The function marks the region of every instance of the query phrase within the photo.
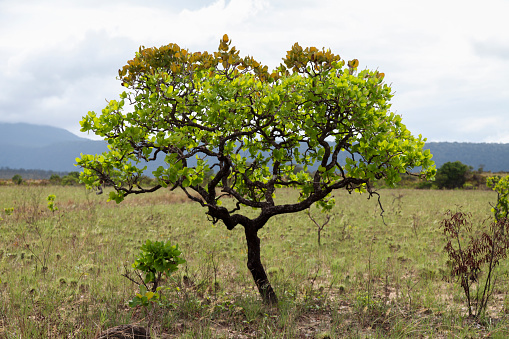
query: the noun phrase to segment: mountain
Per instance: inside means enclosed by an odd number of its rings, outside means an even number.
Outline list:
[[[438,168],[446,162],[460,161],[464,164],[471,166],[475,170],[481,168],[485,171],[498,172],[509,172],[509,144],[491,143],[468,143],[446,142],[430,142],[425,145],[425,149],[429,149]]]
[[[87,154],[99,154],[107,150],[107,143],[103,141],[96,141],[79,137],[63,129],[54,127],[25,124],[16,124],[0,123],[0,167],[15,169],[34,169],[61,172],[79,171],[81,169],[74,166],[75,158],[80,156],[80,153]],[[476,170],[481,167],[484,171],[501,172],[509,172],[509,144],[438,142],[430,142],[425,145],[425,149],[430,149],[437,168],[446,162],[460,161]],[[150,163],[148,167],[148,174],[159,165]],[[344,163],[345,155],[340,155],[340,162]]]
[[[44,126],[21,123],[0,123],[0,167],[28,169],[34,169],[64,172],[77,171],[80,169],[74,166],[75,160],[82,153],[94,154],[103,152],[107,150],[106,141],[96,141],[79,137],[64,129],[48,126]]]
[[[0,146],[11,145],[11,146],[32,147],[43,147],[58,143],[67,142],[72,142],[85,141],[89,140],[80,137],[64,129],[50,126],[46,126],[23,123],[0,123]]]

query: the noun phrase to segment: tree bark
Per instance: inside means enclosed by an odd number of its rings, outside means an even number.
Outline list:
[[[253,227],[244,226],[248,250],[248,257],[247,266],[251,273],[261,296],[262,296],[263,302],[269,305],[276,305],[278,301],[277,297],[268,279],[267,275],[261,262],[260,253],[260,240],[257,234],[257,229]]]

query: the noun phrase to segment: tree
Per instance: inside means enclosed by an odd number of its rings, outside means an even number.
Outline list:
[[[442,165],[437,171],[436,176],[436,183],[439,188],[445,188],[449,189],[460,188],[465,184],[467,175],[471,168],[464,164],[459,161],[453,162],[447,162]]]
[[[69,172],[67,175],[63,177],[61,181],[62,185],[67,186],[71,186],[79,184],[79,180],[80,174],[79,172],[73,171],[74,172]]]
[[[403,173],[416,166],[422,166],[422,175],[431,179],[435,171],[429,150],[423,151],[425,138],[414,138],[402,123],[400,116],[390,112],[391,88],[383,82],[384,73],[368,70],[356,71],[359,63],[356,59],[346,63],[330,51],[311,47],[305,49],[296,43],[287,54],[283,63],[272,72],[251,57],[242,57],[225,34],[216,53],[191,53],[175,44],[154,48],[142,48],[119,72],[119,78],[128,90],[120,95],[120,101],[111,100],[100,115],[90,111],[81,121],[82,131],[91,131],[109,141],[109,151],[99,155],[81,155],[76,163],[84,169],[79,179],[90,187],[108,184],[114,188],[108,198],[119,203],[128,195],[153,192],[164,187],[183,190],[189,198],[203,206],[212,223],[222,221],[229,231],[240,225],[244,228],[248,252],[247,266],[265,303],[277,303],[277,297],[270,284],[260,258],[260,240],[257,234],[272,216],[303,211],[315,203],[325,210],[330,210],[335,203],[330,194],[335,189],[357,190],[375,194],[371,187],[372,180],[384,178],[390,184],[395,184]],[[165,163],[152,172],[156,185],[147,187],[140,184],[140,179],[146,169],[145,162],[163,159]],[[276,188],[293,187],[301,192],[298,200],[281,204],[275,201]],[[225,194],[236,199],[235,207],[228,209],[220,204]],[[248,217],[244,212],[246,207],[259,211],[256,217]],[[201,185],[211,169],[215,174],[206,185]],[[312,176],[307,169],[315,163],[320,166]],[[348,154],[345,165],[338,162],[339,154]],[[126,101],[132,105],[132,112],[123,112]],[[298,164],[303,167],[299,172],[293,173]]]
[[[57,174],[52,174],[50,178],[49,179],[50,183],[54,185],[57,185],[61,183],[62,182],[62,178]]]
[[[23,179],[21,175],[20,174],[16,174],[11,178],[13,179],[11,179],[13,183],[17,185],[21,185],[23,183]]]

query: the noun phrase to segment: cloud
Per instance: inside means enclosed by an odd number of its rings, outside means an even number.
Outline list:
[[[6,9],[0,17],[17,17],[18,20],[4,20],[0,27],[4,30],[17,30],[17,36],[1,35],[0,42],[5,42],[0,59],[0,120],[8,122],[26,121],[33,123],[44,123],[66,128],[75,133],[79,131],[79,120],[89,110],[101,111],[107,99],[116,98],[121,90],[119,83],[115,79],[119,68],[132,58],[140,45],[162,45],[174,41],[183,40],[185,44],[199,46],[201,40],[211,41],[214,35],[214,50],[217,46],[217,42],[227,29],[218,26],[213,33],[207,26],[221,20],[225,22],[225,26],[239,24],[264,7],[264,1],[231,1],[199,1],[204,7],[195,6],[183,8],[180,2],[171,1],[169,5],[160,1],[151,1],[142,5],[135,1],[125,4],[118,1],[71,5],[66,2],[54,1],[43,4],[36,2],[25,2],[14,7],[2,6]],[[154,6],[158,2],[161,6]]]
[[[485,136],[482,141],[486,142],[509,143],[509,118],[504,116],[490,116],[484,117],[472,117],[466,118],[458,122],[460,131],[465,134],[477,134],[481,133]]]
[[[477,41],[473,43],[474,51],[481,57],[485,57],[492,58],[501,59],[505,61],[509,61],[509,43],[507,40],[501,41],[496,41],[490,40],[492,41]]]
[[[68,40],[61,44],[46,49],[40,48],[37,53],[24,55],[11,64],[7,71],[3,72],[0,83],[0,103],[2,110],[2,120],[9,122],[25,121],[34,123],[47,124],[49,120],[54,125],[69,129],[76,133],[79,129],[79,119],[90,109],[98,109],[105,105],[104,98],[116,99],[120,85],[115,79],[118,70],[126,61],[134,56],[135,44],[127,39],[111,37],[100,31],[89,31],[81,40]]]
[[[385,80],[394,89],[393,110],[402,115],[410,130],[436,140],[459,141],[484,141],[507,132],[501,123],[491,130],[478,122],[478,130],[468,128],[476,125],[475,119],[483,116],[500,121],[506,115],[509,104],[509,88],[507,84],[509,49],[505,36],[509,26],[505,16],[509,11],[509,2],[502,0],[491,0],[489,6],[478,2],[453,0],[447,2],[431,0],[417,4],[413,2],[361,0],[355,2],[291,0],[201,0],[188,2],[172,0],[74,1],[52,0],[44,1],[27,0],[15,2],[0,1],[0,121],[45,123],[78,132],[80,118],[89,110],[101,111],[107,99],[117,98],[122,89],[115,79],[117,72],[133,55],[141,44],[149,47],[175,43],[192,51],[215,51],[222,34],[227,33],[242,55],[249,55],[272,68],[276,67],[295,41],[304,46],[326,47],[347,60],[358,58],[361,68],[378,69],[386,74]]]

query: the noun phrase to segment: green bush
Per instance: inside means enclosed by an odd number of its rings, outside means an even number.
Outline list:
[[[147,240],[145,244],[141,248],[141,252],[133,265],[134,268],[145,273],[145,277],[144,282],[157,284],[158,281],[163,273],[169,275],[178,269],[178,265],[185,263],[184,259],[180,258],[181,252],[178,248],[178,245],[172,245],[169,241],[165,243],[157,241],[153,242]]]
[[[136,273],[137,281],[127,272],[123,276],[134,282],[139,283],[140,292],[129,302],[129,307],[144,306],[148,306],[150,301],[155,301],[159,299],[159,292],[162,287],[158,287],[162,279],[163,274],[167,276],[178,269],[178,265],[185,263],[185,260],[180,257],[181,253],[177,245],[171,245],[170,241],[165,243],[157,241],[153,242],[147,240],[145,244],[141,247],[141,251],[137,258],[132,266],[136,270],[144,272],[145,278],[140,281],[141,275]],[[151,284],[150,288],[147,284]]]
[[[431,189],[433,187],[433,183],[429,181],[421,181],[423,182],[419,182],[416,187],[418,189]]]
[[[17,185],[21,185],[23,181],[23,179],[21,175],[17,174],[12,177],[12,179],[13,183]]]
[[[453,189],[456,188],[462,188],[466,181],[468,175],[471,169],[471,167],[464,164],[459,161],[453,162],[447,162],[442,165],[437,171],[436,178],[436,183],[439,188]]]
[[[65,186],[69,186],[78,185],[79,183],[79,172],[70,172],[65,176],[63,177],[61,183]]]
[[[62,180],[62,178],[57,174],[53,174],[49,179],[50,183],[54,185],[58,185],[61,184]]]

